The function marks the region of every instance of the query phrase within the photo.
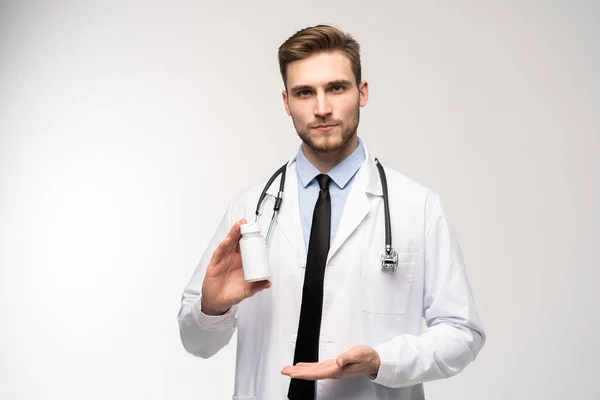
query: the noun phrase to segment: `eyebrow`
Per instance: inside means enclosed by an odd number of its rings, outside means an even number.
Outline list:
[[[333,86],[350,86],[352,85],[351,81],[347,80],[336,80],[328,82],[326,86],[330,87]],[[307,85],[298,85],[291,88],[289,92],[295,92],[303,90],[310,90],[315,89],[311,86]]]

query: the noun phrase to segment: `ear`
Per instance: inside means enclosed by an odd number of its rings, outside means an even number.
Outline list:
[[[283,89],[282,93],[282,97],[285,109],[288,116],[291,116],[291,113],[289,108],[287,91]]]
[[[369,96],[369,86],[367,81],[362,81],[359,86],[359,99],[360,99],[359,103],[360,107],[364,107],[367,104]]]

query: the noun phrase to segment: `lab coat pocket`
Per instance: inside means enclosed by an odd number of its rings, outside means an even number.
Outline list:
[[[255,396],[232,396],[232,400],[255,400]]]
[[[405,314],[409,297],[415,274],[418,258],[418,253],[402,252],[398,252],[398,266],[395,272],[391,270],[381,270],[381,250],[377,251],[372,250],[367,252],[363,260],[361,268],[361,298],[362,310],[366,312],[381,314]]]

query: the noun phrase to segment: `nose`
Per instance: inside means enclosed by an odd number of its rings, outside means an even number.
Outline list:
[[[331,114],[333,112],[326,95],[322,92],[316,96],[316,102],[314,112],[315,115],[321,117],[325,117]]]

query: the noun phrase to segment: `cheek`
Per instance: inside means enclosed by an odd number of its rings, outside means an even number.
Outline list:
[[[309,111],[306,106],[300,106],[294,105],[296,106],[290,107],[290,112],[296,123],[301,125],[309,121],[310,120],[309,116],[311,115],[310,109]]]
[[[343,108],[340,108],[339,113],[339,118],[345,121],[349,121],[353,116],[355,112],[355,108],[353,105],[345,104],[344,104]]]
[[[335,109],[339,118],[344,120],[352,117],[358,107],[358,98],[355,96],[341,96],[338,100],[335,105]]]

